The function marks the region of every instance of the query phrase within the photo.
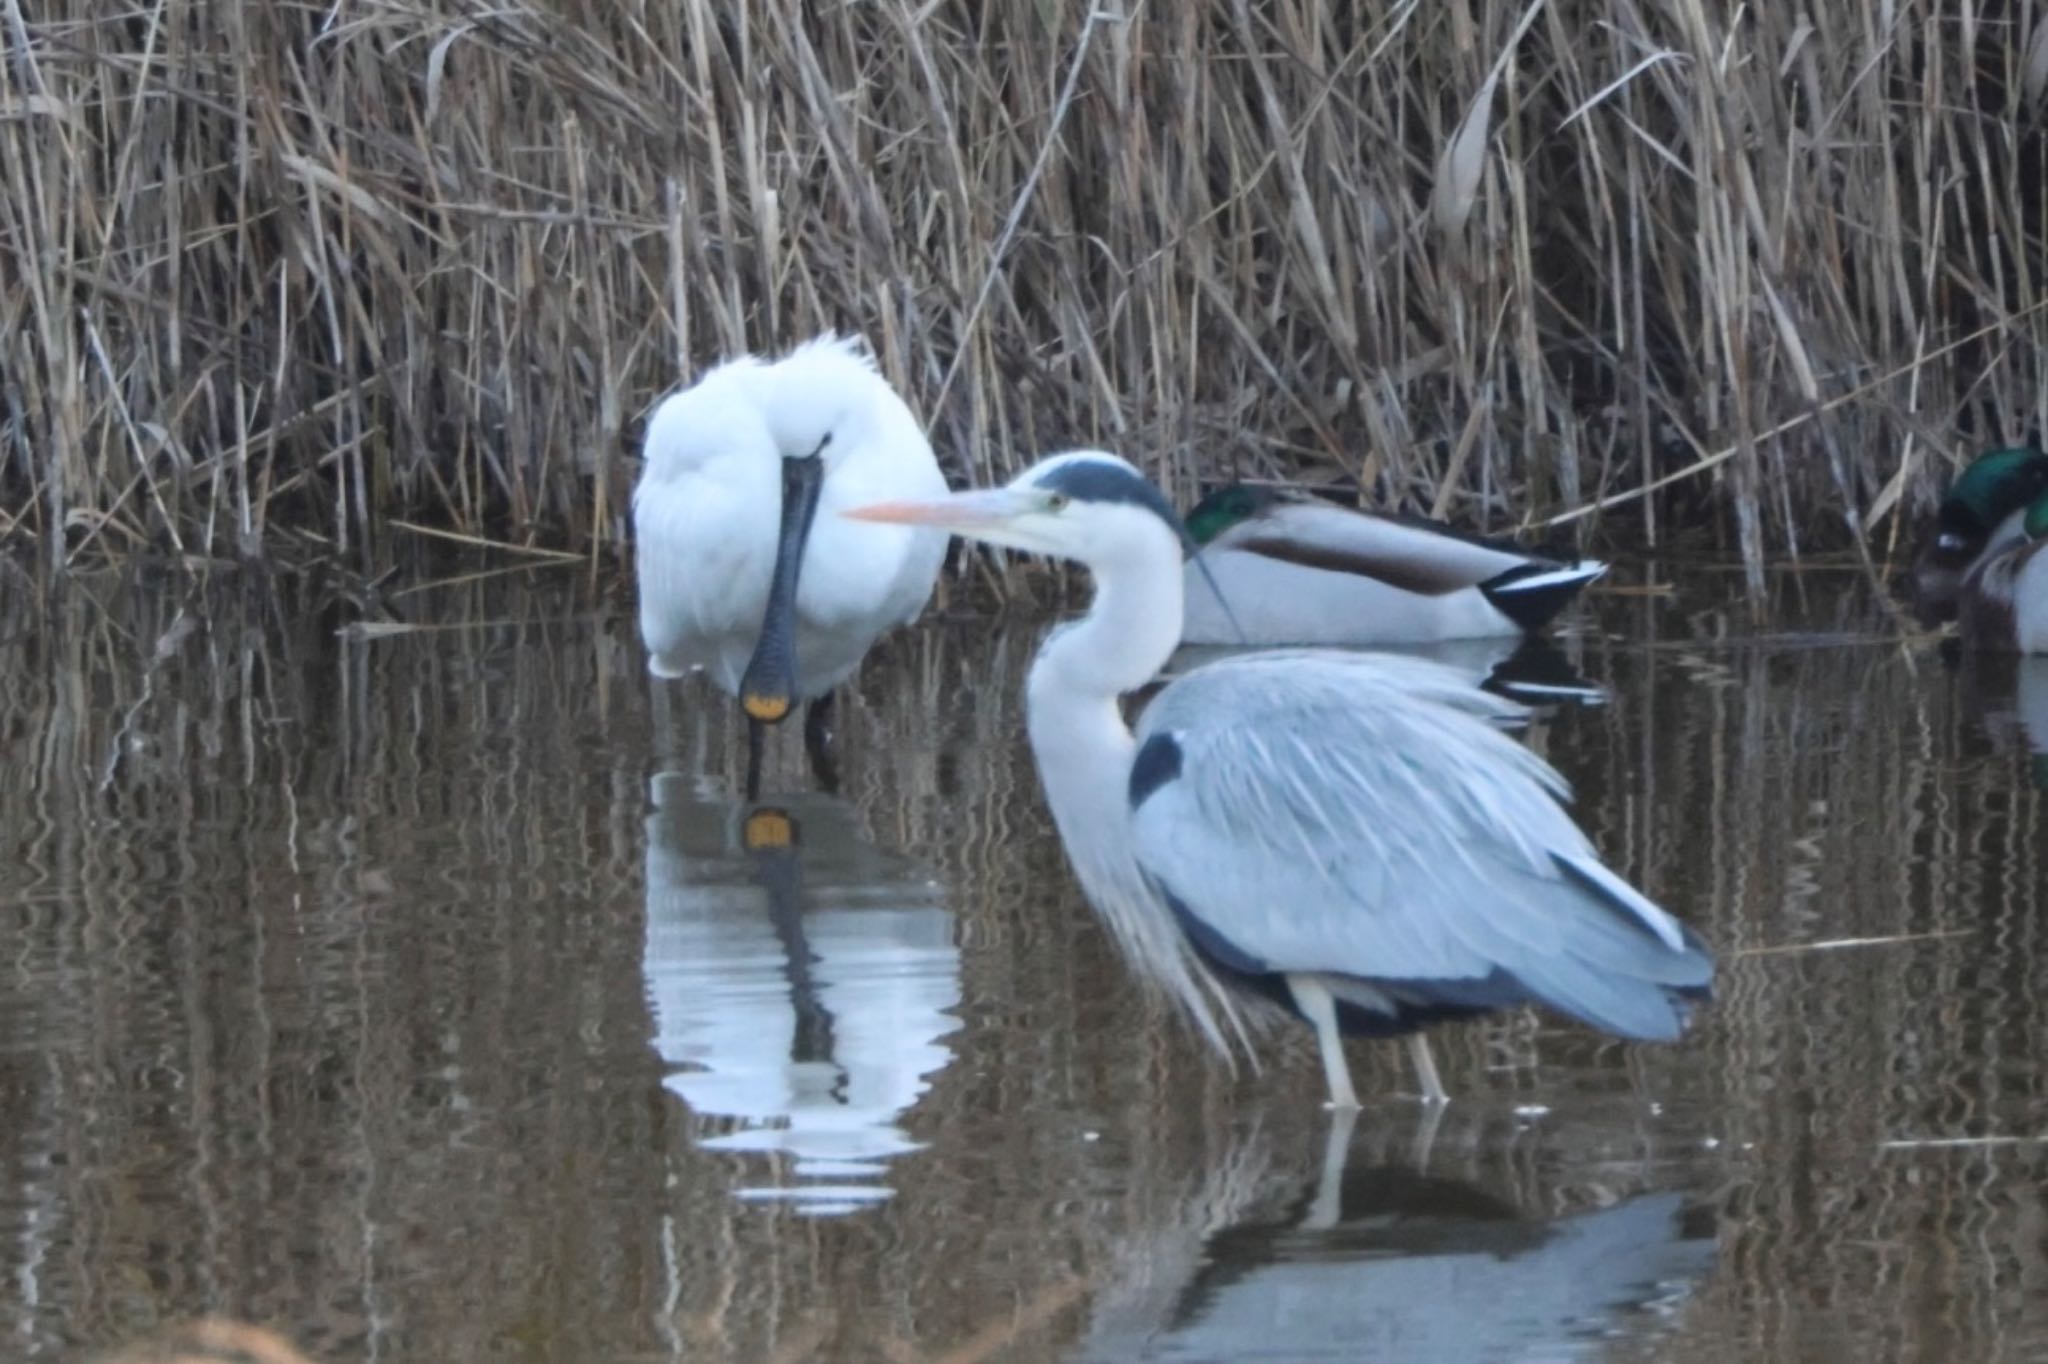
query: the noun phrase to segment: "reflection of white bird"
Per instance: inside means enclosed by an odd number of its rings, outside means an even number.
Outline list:
[[[958,1027],[959,963],[952,918],[936,884],[863,840],[846,805],[826,797],[806,797],[776,810],[689,801],[679,774],[655,778],[657,807],[647,819],[647,932],[644,967],[656,1027],[655,1048],[673,1070],[665,1084],[702,1117],[735,1120],[733,1130],[702,1143],[711,1150],[781,1153],[793,1160],[794,1186],[746,1189],[742,1197],[795,1199],[808,1211],[834,1211],[888,1196],[882,1160],[918,1148],[897,1123],[951,1058],[941,1039]]]
[[[1395,1165],[1347,1172],[1339,1150],[1316,1190],[1274,1221],[1239,1220],[1208,1235],[1196,1267],[1168,1300],[1155,1293],[1128,1303],[1111,1290],[1078,1359],[1090,1362],[1277,1359],[1324,1360],[1506,1361],[1597,1358],[1608,1352],[1623,1315],[1644,1309],[1667,1315],[1713,1267],[1717,1246],[1707,1226],[1693,1224],[1679,1194],[1645,1194],[1605,1209],[1547,1222],[1528,1218],[1474,1186]],[[1333,1124],[1332,1144],[1348,1140],[1349,1123]],[[1132,1309],[1150,1307],[1150,1320]]]
[[[805,728],[815,762],[825,763],[826,703],[884,630],[913,620],[928,600],[946,547],[944,535],[912,528],[862,525],[833,513],[880,498],[940,495],[946,484],[917,420],[855,341],[827,334],[770,363],[748,355],[710,369],[695,385],[663,400],[647,426],[643,470],[633,498],[641,631],[655,675],[669,677],[704,668],[718,688],[739,697],[749,721],[749,794],[757,789],[762,725],[780,722],[800,702],[812,702]]]
[[[1316,1030],[1332,1105],[1357,1107],[1340,1033],[1407,1037],[1426,1098],[1445,1097],[1419,1029],[1432,1023],[1538,1002],[1624,1038],[1675,1040],[1712,977],[1712,958],[1693,933],[1614,874],[1559,804],[1564,779],[1495,727],[1521,708],[1472,688],[1450,669],[1395,656],[1307,650],[1250,655],[1198,668],[1162,689],[1133,735],[1120,712],[1120,696],[1146,686],[1180,643],[1183,531],[1164,495],[1124,460],[1085,450],[1043,460],[1003,488],[852,510],[855,518],[937,526],[990,543],[1080,560],[1097,589],[1088,616],[1048,635],[1028,678],[1028,731],[1049,805],[1078,880],[1136,965],[1162,984],[1221,1046],[1234,1001],[1217,984],[1294,1011]]]

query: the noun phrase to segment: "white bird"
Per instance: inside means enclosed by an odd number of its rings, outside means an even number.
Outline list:
[[[1049,635],[1029,674],[1026,724],[1048,802],[1079,881],[1131,960],[1192,1014],[1211,1041],[1227,1049],[1226,1025],[1245,1041],[1237,1000],[1247,995],[1293,1010],[1316,1030],[1333,1107],[1357,1107],[1339,1034],[1406,1035],[1426,1099],[1446,1097],[1418,1028],[1535,1001],[1625,1038],[1674,1040],[1711,982],[1712,957],[1693,933],[1609,870],[1560,804],[1564,779],[1496,726],[1525,712],[1441,667],[1401,656],[1300,651],[1246,655],[1196,669],[1162,689],[1132,735],[1118,698],[1147,684],[1176,648],[1181,627],[1183,529],[1160,491],[1120,458],[1085,450],[1046,459],[1003,488],[854,510],[856,519],[935,526],[993,544],[1080,560],[1097,587],[1089,614]]]
[[[1234,483],[1212,492],[1190,511],[1185,525],[1200,554],[1188,560],[1184,580],[1186,643],[1270,645],[1393,645],[1518,636],[1538,631],[1607,570],[1601,561],[1552,559],[1507,541],[1469,536],[1443,523],[1345,507],[1288,486]]]
[[[945,548],[945,535],[931,530],[855,523],[833,513],[881,498],[942,496],[946,483],[918,420],[878,372],[860,342],[828,333],[771,362],[749,355],[720,364],[658,406],[647,428],[641,476],[633,496],[641,630],[653,675],[670,678],[703,668],[720,689],[739,698],[749,722],[749,794],[757,788],[763,725],[781,722],[799,702],[811,702],[805,728],[813,759],[829,772],[826,751],[830,693],[851,675],[880,633],[915,619],[930,597]]]

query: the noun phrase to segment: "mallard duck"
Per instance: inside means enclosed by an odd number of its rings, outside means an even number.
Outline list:
[[[1515,635],[1539,630],[1607,569],[1601,561],[1562,561],[1529,553],[1511,542],[1469,536],[1439,522],[1356,510],[1283,486],[1234,483],[1205,496],[1185,520],[1200,555],[1186,565],[1184,638],[1187,642],[1268,645],[1379,645]]]
[[[1956,478],[1937,511],[1933,525],[1912,567],[1910,578],[1915,612],[1923,624],[1932,625],[1957,617],[1965,579],[1979,562],[2028,539],[2025,524],[2030,508],[2048,492],[2048,454],[2023,446],[1984,451]]]

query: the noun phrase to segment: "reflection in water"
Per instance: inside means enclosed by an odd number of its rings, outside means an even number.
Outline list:
[[[2033,787],[2048,792],[2048,657],[1965,651],[1951,654],[1959,674],[1966,706],[1976,711],[1989,735],[2000,747],[2030,754],[2029,773]]]
[[[804,1212],[841,1212],[889,1196],[882,1161],[920,1147],[896,1125],[951,1057],[941,1038],[958,1028],[959,968],[953,921],[937,885],[906,862],[878,851],[860,834],[853,811],[835,798],[812,794],[753,808],[691,798],[690,777],[668,772],[653,779],[654,808],[647,819],[645,974],[659,1056],[673,1069],[663,1082],[699,1116],[735,1120],[735,1129],[702,1140],[704,1149],[787,1155],[795,1185],[755,1184],[737,1191],[743,1199],[787,1199]]]
[[[1605,688],[1584,676],[1563,651],[1562,642],[1545,636],[1520,636],[1462,639],[1413,644],[1382,645],[1353,652],[1396,653],[1430,660],[1463,673],[1473,685],[1533,706],[1602,704],[1606,698]],[[1248,651],[1240,648],[1215,645],[1187,645],[1177,651],[1167,665],[1166,676],[1177,676],[1212,661]]]
[[[1627,1334],[1643,1339],[1667,1329],[1695,1284],[1711,1272],[1717,1253],[1709,1217],[1687,1216],[1685,1198],[1673,1192],[1625,1196],[1612,1205],[1546,1220],[1465,1179],[1425,1173],[1429,1135],[1422,1135],[1415,1159],[1379,1160],[1347,1170],[1356,1113],[1331,1119],[1321,1173],[1294,1179],[1276,1201],[1272,1177],[1249,1179],[1242,1149],[1221,1162],[1193,1203],[1207,1208],[1212,1224],[1177,1285],[1156,1281],[1164,1245],[1147,1245],[1140,1293],[1107,1292],[1077,1361],[1320,1360],[1512,1361],[1591,1358],[1605,1350],[1633,1314]]]
[[[806,933],[834,915],[839,878],[812,859],[836,816],[943,882],[959,960],[953,1057],[879,1124],[913,1132],[925,1150],[884,1163],[893,1197],[839,1219],[739,1201],[734,1185],[804,1184],[788,1158],[704,1149],[748,1121],[698,1114],[666,1090],[647,987],[650,753],[662,748],[632,627],[552,575],[442,587],[403,599],[433,630],[336,639],[309,600],[80,577],[53,605],[0,594],[0,982],[0,1360],[74,1360],[212,1313],[280,1330],[316,1360],[1052,1361],[1222,1324],[1222,1301],[1357,1232],[1369,1190],[1344,1188],[1338,1231],[1309,1227],[1326,1147],[1314,1046],[1305,1036],[1235,1078],[1141,996],[1072,885],[1025,750],[1017,701],[1042,622],[939,621],[885,639],[841,704],[846,806],[800,820]],[[1766,625],[1695,573],[1671,596],[1600,597],[1567,648],[1610,703],[1553,709],[1525,734],[1575,782],[1575,811],[1615,868],[1701,926],[1728,955],[1724,996],[1682,1047],[1626,1049],[1528,1015],[1437,1034],[1457,1094],[1424,1165],[1414,1155],[1412,1105],[1369,1107],[1348,1150],[1354,1173],[1392,1166],[1471,1186],[1548,1235],[1677,1191],[1705,1197],[1722,1249],[1674,1311],[1607,1313],[1608,1360],[1692,1364],[1802,1359],[2048,1359],[2048,1092],[2048,803],[2014,744],[2018,676],[1973,694],[1835,573],[1774,575]],[[731,809],[719,806],[680,859],[767,925],[769,899]],[[755,950],[787,1044],[798,1033],[783,941],[763,926]],[[740,772],[744,740],[727,704],[703,712],[710,772]],[[819,1004],[843,1026],[831,949],[810,938]],[[1399,1087],[1398,1056],[1352,1056],[1369,1094]],[[779,744],[772,782],[807,787],[799,746]],[[893,903],[942,908],[915,880]]]

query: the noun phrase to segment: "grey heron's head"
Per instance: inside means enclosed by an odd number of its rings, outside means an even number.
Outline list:
[[[897,502],[857,508],[844,513],[856,519],[934,526],[968,538],[1003,547],[1071,559],[1098,571],[1138,554],[1157,551],[1160,546],[1177,562],[1187,537],[1178,516],[1161,491],[1127,461],[1103,451],[1084,450],[1055,455],[1039,462],[1001,488],[963,492],[930,502]]]

